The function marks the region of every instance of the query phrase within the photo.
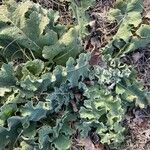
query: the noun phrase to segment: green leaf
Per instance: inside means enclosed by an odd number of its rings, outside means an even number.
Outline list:
[[[46,80],[45,77],[41,78],[40,76],[44,70],[44,62],[38,59],[34,59],[36,60],[26,62],[22,67],[23,68],[20,68],[22,76],[21,78],[20,85],[24,90],[32,91],[41,90],[39,89],[44,90],[45,86],[44,80]]]
[[[68,106],[70,99],[70,92],[69,92],[67,87],[64,85],[60,86],[59,88],[55,88],[53,93],[48,95],[46,98],[46,101],[50,102],[54,111],[57,112],[61,109],[62,105],[64,105]]]
[[[77,62],[75,66],[75,62],[73,58],[71,58],[67,61],[66,65],[67,75],[67,79],[70,83],[71,87],[78,86],[78,83],[81,76],[82,80],[86,77],[88,76],[89,70],[89,63],[90,55],[88,54],[80,54],[79,59],[78,58]]]
[[[120,88],[123,88],[125,92],[123,94],[123,98],[127,100],[128,101],[135,101],[135,103],[136,105],[141,107],[142,108],[143,108],[150,103],[149,102],[149,101],[146,95],[148,94],[142,89],[141,88],[135,81],[134,84],[131,84],[127,82],[124,80],[122,81],[124,82],[119,83]]]
[[[71,141],[69,137],[68,139],[68,137],[63,135],[59,135],[59,137],[55,140],[54,141],[55,147],[60,150],[66,150],[70,148],[71,146]]]
[[[44,58],[49,60],[50,62],[54,62],[53,61],[57,63],[58,64],[63,64],[67,61],[69,57],[71,57],[75,58],[80,51],[82,50],[80,41],[79,40],[78,35],[79,37],[78,32],[79,31],[75,28],[70,28],[68,32],[63,35],[54,45],[49,46],[45,46],[43,50],[43,56]]]
[[[39,131],[38,134],[39,132],[39,139],[40,149],[46,148],[47,146],[45,145],[49,144],[47,143],[51,141],[50,137],[48,136],[53,133],[52,128],[49,126],[42,126]]]
[[[26,143],[28,142],[22,141],[20,145],[20,148],[14,148],[14,150],[33,150],[35,147],[28,144]],[[36,149],[37,150],[39,150],[37,146]]]
[[[6,146],[4,145],[7,145],[9,141],[7,140],[6,136],[8,135],[8,131],[3,127],[0,126],[0,139],[1,137],[0,144],[0,149],[2,149]]]
[[[121,10],[116,8],[117,9],[110,9],[108,17],[109,20],[113,21],[117,20],[117,22],[120,22],[122,19],[122,15]]]
[[[0,87],[4,88],[2,87],[9,87],[17,85],[16,84],[16,78],[14,76],[14,72],[12,66],[13,65],[7,64],[3,64],[2,68],[1,66],[0,75]]]
[[[19,134],[23,131],[19,130],[21,126],[21,120],[20,118],[15,116],[16,117],[13,117],[9,118],[7,122],[8,122],[8,129],[1,126],[0,127],[0,139],[1,137],[0,146],[1,149],[5,149],[6,144],[8,148],[8,149],[12,149],[16,143],[16,140],[19,135]]]
[[[4,93],[11,92],[11,89],[9,88],[2,87],[4,88],[0,88],[0,97],[2,97],[6,94]]]
[[[87,11],[89,8],[90,7],[95,3],[95,0],[82,0],[80,1],[70,0],[71,4],[70,9],[72,10],[73,14],[73,15],[76,19],[77,23],[77,26],[79,30],[79,34],[81,38],[82,36],[84,39],[85,35],[89,34],[88,33],[88,32],[87,28],[86,28],[90,20],[89,18],[90,18],[88,13],[87,12]]]
[[[47,111],[51,109],[52,108],[48,106],[48,108],[46,103],[39,102],[35,107],[34,107],[32,103],[33,102],[29,102],[23,107],[22,107],[20,111],[21,111],[23,117],[27,117],[29,121],[37,121],[41,119],[46,117],[46,115]]]
[[[24,65],[22,69],[22,73],[24,77],[23,78],[27,76],[28,75],[35,76],[39,76],[42,72],[44,68],[44,62],[40,61],[42,60],[36,59],[32,61],[29,61]]]
[[[135,36],[134,33],[136,29],[137,31],[139,27],[142,22],[142,18],[141,14],[143,10],[143,1],[141,0],[124,0],[126,1],[121,0],[117,0],[115,3],[114,8],[110,9],[109,13],[108,18],[109,19],[113,21],[117,20],[118,26],[118,30],[114,37],[113,38],[105,48],[103,49],[105,53],[113,55],[113,57],[117,58],[121,56],[124,56],[124,54],[132,51],[136,49],[132,46],[132,45],[139,45],[135,48],[139,48],[137,47],[142,44],[142,45],[146,45],[146,44],[149,39],[143,40],[138,43],[137,44],[135,40],[132,40],[137,38],[139,37],[133,37]],[[130,47],[130,43],[131,45]]]
[[[41,54],[43,47],[47,45],[51,45],[57,42],[58,38],[56,32],[52,30],[47,28],[47,25],[52,21],[54,21],[55,14],[52,10],[48,11],[44,9],[38,4],[36,4],[30,1],[20,2],[22,3],[17,3],[14,1],[13,5],[9,5],[9,2],[8,4],[3,6],[4,11],[2,12],[4,13],[0,13],[0,21],[3,26],[0,30],[0,40],[1,46],[5,47],[3,52],[8,59],[10,59],[12,55],[18,51],[22,51],[22,48],[26,48],[37,53],[35,54]]]
[[[133,38],[132,38],[129,46],[128,46],[126,51],[124,52],[130,52],[135,50],[139,48],[142,48],[146,46],[150,43],[150,26],[148,25],[146,25],[142,24],[138,30],[136,32],[137,36],[133,36]]]
[[[92,110],[89,110],[83,107],[80,109],[80,117],[83,118],[91,120],[91,119],[95,119],[95,115]]]
[[[97,85],[98,86],[88,88],[88,90],[86,90],[84,94],[85,96],[88,95],[87,101],[86,99],[84,102],[84,107],[81,107],[80,112],[80,116],[83,122],[85,122],[89,124],[88,126],[92,126],[91,127],[95,126],[96,128],[97,133],[99,133],[101,137],[101,142],[104,143],[111,143],[111,141],[118,143],[122,141],[122,140],[119,139],[118,134],[120,134],[121,138],[123,138],[123,129],[121,126],[120,122],[122,121],[124,113],[124,109],[121,104],[121,99],[118,97],[114,97],[109,94],[106,94],[105,91],[107,89],[101,89],[101,87]],[[116,130],[116,126],[120,127],[121,130],[119,132]],[[86,128],[84,129],[83,127],[82,132],[86,132]],[[114,126],[115,126],[115,130],[114,133],[110,131],[114,130]]]
[[[17,108],[16,104],[7,104],[3,105],[0,109],[0,125],[4,125],[5,121],[7,121],[7,119],[13,115],[13,112],[14,114],[17,110]]]
[[[41,82],[42,84],[41,79],[38,83],[38,80],[34,79],[32,79],[29,75],[27,76],[26,77],[23,81],[20,82],[20,86],[25,90],[30,91],[34,91],[32,92],[36,91],[37,91],[37,90],[40,86]]]

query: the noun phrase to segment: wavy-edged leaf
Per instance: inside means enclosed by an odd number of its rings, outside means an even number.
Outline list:
[[[118,26],[119,27],[117,32],[109,43],[104,49],[104,54],[106,51],[107,55],[108,53],[112,55],[117,58],[117,57],[125,55],[123,54],[135,50],[133,47],[133,49],[129,48],[128,50],[129,45],[130,47],[130,40],[132,44],[131,45],[136,45],[136,41],[131,40],[134,39],[134,30],[138,30],[139,27],[142,22],[142,18],[141,14],[143,10],[143,1],[141,0],[124,0],[126,1],[121,0],[117,0],[115,3],[114,8],[110,10],[108,17],[108,19],[113,20],[111,21],[117,20]],[[139,45],[143,42],[145,43],[148,40],[143,40]]]
[[[87,76],[89,72],[89,65],[90,55],[88,54],[80,54],[79,59],[77,59],[77,63],[76,64],[73,58],[71,58],[69,59],[66,64],[67,75],[67,79],[70,83],[71,87],[78,86],[79,79],[81,78],[82,80],[87,77]]]
[[[28,121],[36,121],[41,120],[41,119],[46,117],[46,114],[48,110],[51,110],[51,107],[48,102],[43,103],[41,102],[40,102],[34,107],[32,102],[28,102],[25,106],[20,109],[22,110],[20,110],[23,117],[27,117],[28,119]]]
[[[2,8],[6,11],[1,11],[0,16],[0,23],[2,27],[1,26],[0,33],[0,45],[5,47],[3,52],[8,59],[14,53],[22,48],[27,48],[32,51],[34,51],[39,54],[41,53],[44,46],[47,45],[51,45],[55,43],[58,39],[57,34],[56,32],[47,28],[47,26],[50,22],[49,16],[53,15],[52,19],[55,15],[51,9],[48,13],[48,11],[42,8],[41,7],[40,5],[32,3],[31,1],[16,3],[15,0],[13,5],[6,5]]]

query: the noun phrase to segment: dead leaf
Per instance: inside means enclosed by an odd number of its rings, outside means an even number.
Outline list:
[[[145,18],[146,18],[150,19],[150,11],[146,14]]]
[[[78,112],[78,109],[76,104],[74,100],[71,100],[71,104],[74,112]]]
[[[143,55],[139,52],[137,52],[132,55],[132,56],[134,63],[138,62],[140,58],[142,58]]]
[[[84,147],[85,150],[103,150],[103,149],[101,145],[94,145],[90,138],[88,137],[89,138],[82,139],[79,141]]]

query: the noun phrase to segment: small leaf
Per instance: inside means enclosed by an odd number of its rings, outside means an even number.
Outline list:
[[[69,137],[65,136],[60,134],[58,138],[55,140],[54,141],[55,147],[60,150],[66,150],[70,148],[71,146],[71,141]]]
[[[39,76],[42,72],[44,68],[44,62],[43,62],[40,60],[36,59],[32,61],[29,61],[24,65],[22,69],[22,73],[24,77],[28,75],[35,76]]]
[[[67,73],[67,79],[70,83],[71,87],[78,86],[79,79],[81,78],[82,81],[88,74],[89,72],[89,62],[90,56],[87,54],[80,54],[78,61],[77,59],[77,63],[75,66],[75,62],[73,58],[71,58],[67,61],[66,65]]]

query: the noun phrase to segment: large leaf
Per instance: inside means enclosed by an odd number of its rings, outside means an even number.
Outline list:
[[[147,46],[150,42],[150,25],[146,25],[142,24],[140,28],[136,31],[136,36],[132,36],[134,37],[132,38],[130,44],[127,48],[126,52],[130,52],[135,50],[139,48],[141,48]]]
[[[123,56],[125,52],[126,53],[133,51],[137,48],[139,48],[145,46],[147,42],[148,38],[144,40],[143,39],[140,43],[136,44],[136,42],[134,39],[138,38],[133,36],[135,36],[134,33],[139,27],[142,22],[142,19],[141,14],[143,10],[143,1],[141,0],[124,0],[126,1],[121,0],[117,0],[115,3],[114,8],[110,10],[108,17],[108,19],[112,20],[112,21],[116,20],[118,24],[118,30],[116,34],[117,35],[114,35],[112,40],[109,43],[104,49],[104,52],[114,55],[112,56],[116,58],[119,56]],[[131,48],[130,43],[131,41],[131,45],[136,45],[137,45],[136,47],[134,46]],[[130,47],[129,49],[127,48]],[[141,30],[140,28],[139,30]],[[133,41],[132,39],[133,37]],[[142,46],[141,44],[142,42]]]
[[[46,117],[46,114],[48,110],[51,110],[51,106],[47,103],[44,103],[40,102],[34,107],[32,103],[33,102],[29,102],[23,107],[22,107],[20,111],[21,111],[23,117],[27,117],[28,119],[28,121],[36,121],[41,120],[41,119]]]
[[[48,11],[42,8],[39,4],[35,4],[30,1],[20,2],[22,3],[17,3],[13,0],[13,5],[8,4],[8,5],[1,6],[2,11],[0,13],[0,27],[1,25],[0,32],[0,45],[4,47],[3,52],[6,55],[4,56],[10,59],[10,58],[19,51],[23,51],[25,47],[26,48],[34,52],[35,52],[36,55],[40,56],[44,46],[56,44],[58,37],[57,31],[53,31],[58,29],[55,27],[54,22],[58,19],[58,15],[56,12],[55,14],[53,10]],[[50,28],[48,25],[51,24]]]
[[[82,49],[81,46],[81,41],[80,43],[79,38],[78,29],[74,28],[70,28],[68,32],[63,35],[54,45],[50,46],[45,46],[43,52],[43,57],[47,59],[51,62],[53,61],[57,63],[58,64],[63,64],[67,61],[69,57],[76,57]]]
[[[82,1],[69,0],[71,3],[70,9],[72,10],[73,14],[74,18],[75,17],[79,31],[80,37],[86,37],[84,36],[88,34],[88,32],[87,28],[86,28],[90,20],[87,11],[89,8],[90,7],[95,3],[95,0],[80,0]]]
[[[79,54],[82,49],[81,40],[79,33],[79,27],[74,25],[71,29],[66,28],[62,25],[61,25],[56,22],[59,18],[58,13],[52,10],[48,10],[44,9],[38,4],[36,4],[28,0],[18,3],[14,1],[10,1],[15,4],[11,5],[9,1],[8,4],[0,7],[3,11],[3,13],[0,13],[0,43],[1,49],[3,56],[9,60],[18,57],[23,57],[22,55],[28,58],[32,57],[27,53],[31,52],[33,58],[36,57],[42,57],[46,58],[50,62],[55,62],[58,64],[65,64],[69,57],[75,57]]]

